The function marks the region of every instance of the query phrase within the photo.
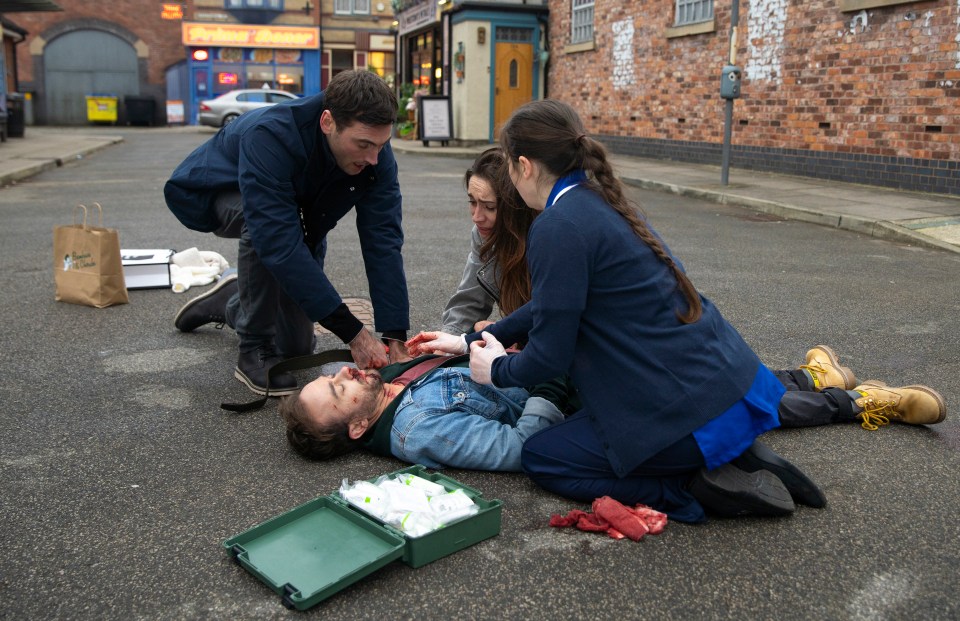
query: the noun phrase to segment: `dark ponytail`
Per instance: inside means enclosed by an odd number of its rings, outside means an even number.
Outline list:
[[[516,162],[521,155],[541,163],[551,175],[559,177],[582,167],[588,174],[587,185],[595,191],[627,221],[633,231],[671,271],[686,302],[686,312],[677,311],[677,318],[684,323],[694,323],[702,316],[702,306],[700,297],[693,284],[668,253],[662,243],[647,226],[639,211],[624,195],[622,183],[612,169],[604,146],[587,135],[577,114],[569,105],[555,100],[538,100],[524,105],[514,112],[500,132],[501,146],[510,159]]]

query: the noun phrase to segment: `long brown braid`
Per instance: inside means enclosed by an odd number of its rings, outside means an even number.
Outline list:
[[[586,135],[581,121],[576,112],[568,105],[555,100],[538,100],[526,104],[517,109],[500,132],[501,146],[514,162],[522,155],[530,159],[539,161],[550,174],[559,177],[581,168],[588,173],[587,185],[593,189],[627,221],[633,231],[671,271],[687,304],[686,313],[676,310],[678,319],[683,323],[694,323],[702,316],[702,307],[700,297],[693,284],[669,254],[661,242],[651,231],[635,206],[625,197],[622,184],[609,162],[606,149],[602,144]]]

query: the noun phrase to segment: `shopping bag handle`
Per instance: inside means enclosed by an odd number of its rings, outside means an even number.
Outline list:
[[[83,213],[81,225],[83,229],[87,227],[87,216],[88,214],[86,206],[82,204],[77,204],[74,209],[74,225],[78,224],[77,223],[77,218],[78,210],[82,210]]]
[[[76,224],[77,216],[77,210],[82,209],[83,213],[82,226],[84,229],[88,228],[87,223],[88,215],[88,211],[86,206],[82,204],[78,204],[75,208],[74,213],[74,224]],[[97,201],[91,204],[96,207],[99,213],[98,225],[101,229],[103,226],[103,218],[102,207]]]

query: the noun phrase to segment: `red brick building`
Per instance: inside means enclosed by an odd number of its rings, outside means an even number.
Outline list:
[[[63,12],[17,13],[16,20],[29,34],[26,42],[19,47],[18,60],[19,91],[31,94],[34,121],[38,123],[76,124],[86,122],[86,94],[109,93],[118,96],[121,115],[124,96],[138,97],[154,103],[154,121],[164,122],[163,103],[166,97],[165,69],[184,57],[184,48],[180,40],[180,19],[164,19],[164,3],[139,0],[114,0],[108,3],[82,0],[56,0]]]
[[[164,2],[155,0],[118,0],[94,3],[87,0],[56,0],[63,12],[17,14],[18,24],[30,34],[18,50],[18,90],[31,95],[33,118],[37,124],[84,124],[88,121],[87,94],[116,95],[120,124],[132,120],[133,104],[149,103],[153,113],[150,122],[160,124],[167,122],[166,102],[183,101],[183,122],[194,122],[197,102],[236,88],[257,88],[264,84],[306,95],[318,93],[334,73],[345,69],[368,68],[391,80],[395,71],[392,3],[384,0],[198,0]]]
[[[741,0],[734,63],[743,68],[742,97],[734,101],[731,167],[790,173],[915,190],[960,195],[960,1],[850,0]],[[551,0],[548,95],[575,105],[590,131],[616,152],[687,161],[720,164],[724,128],[724,100],[719,97],[720,74],[730,55],[731,1]]]

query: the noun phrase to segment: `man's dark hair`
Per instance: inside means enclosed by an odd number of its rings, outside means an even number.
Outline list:
[[[286,436],[290,445],[299,455],[312,460],[327,460],[350,452],[358,448],[360,441],[349,438],[348,427],[346,423],[322,427],[312,424],[303,405],[299,392],[281,398],[278,411],[286,425]]]
[[[396,95],[383,79],[376,74],[365,70],[342,71],[332,78],[324,92],[324,105],[330,112],[338,126],[348,127],[357,122],[370,126],[378,126],[391,125],[396,121],[398,104]]]

